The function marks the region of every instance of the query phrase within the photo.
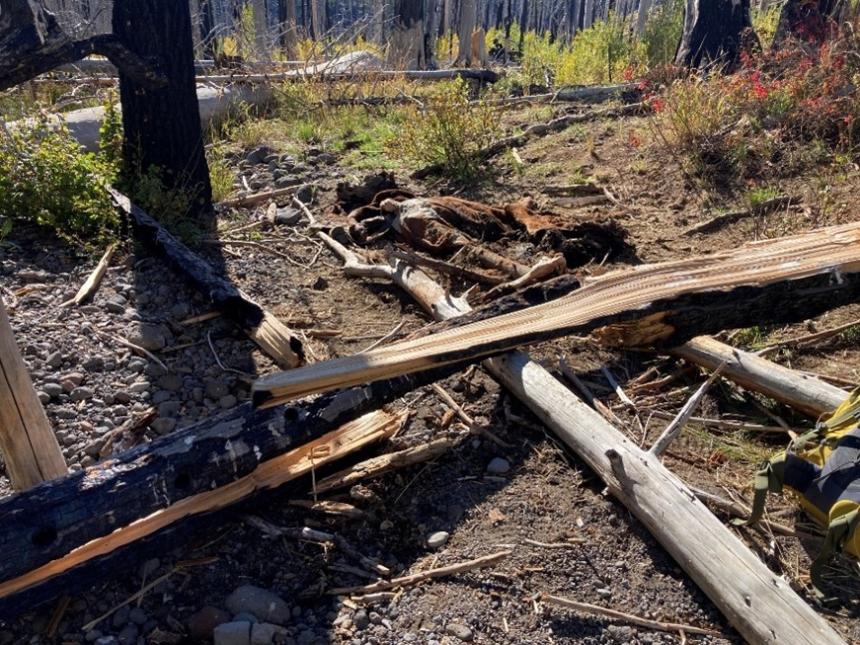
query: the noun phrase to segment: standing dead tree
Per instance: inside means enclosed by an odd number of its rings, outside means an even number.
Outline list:
[[[150,168],[158,169],[166,189],[178,189],[194,196],[191,215],[206,216],[211,210],[211,188],[197,100],[190,12],[188,3],[168,0],[117,0],[114,5],[113,24],[114,34],[135,54],[158,61],[167,79],[166,85],[155,89],[144,86],[120,68],[120,86],[124,132],[123,153],[126,174],[132,177],[141,171],[148,172]]]
[[[74,40],[62,30],[55,16],[34,0],[0,0],[0,90],[7,89],[65,64],[72,63],[92,54],[99,54],[108,58],[125,76],[144,88],[164,87],[166,83],[166,77],[159,73],[153,62],[129,50],[118,38],[108,35],[101,35],[82,40]]]
[[[714,66],[730,69],[737,65],[740,59],[741,52],[747,48],[747,40],[755,37],[752,27],[750,8],[750,0],[687,0],[685,8],[684,22],[682,35],[675,58],[675,63],[680,66],[699,68]]]

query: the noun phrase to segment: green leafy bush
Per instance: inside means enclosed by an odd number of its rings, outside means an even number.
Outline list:
[[[485,165],[479,152],[501,134],[497,109],[486,101],[470,101],[468,84],[461,79],[437,84],[432,94],[427,97],[423,108],[414,107],[404,120],[401,136],[388,144],[394,153],[417,164],[440,165],[446,175],[463,182],[479,178],[485,172]]]
[[[115,178],[115,167],[100,156],[82,151],[78,143],[62,128],[49,128],[44,120],[36,120],[28,126],[11,130],[4,127],[0,130],[0,215],[6,221],[27,220],[52,229],[60,236],[87,246],[113,235],[118,225],[118,215],[104,186]]]

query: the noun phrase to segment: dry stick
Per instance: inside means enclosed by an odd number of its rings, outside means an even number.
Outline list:
[[[690,422],[728,430],[756,432],[778,434],[786,434],[786,429],[780,426],[773,426],[743,421],[736,421],[692,416],[687,420]],[[672,421],[676,416],[661,410],[646,408],[645,409],[652,417]]]
[[[371,458],[319,480],[316,485],[316,492],[321,493],[335,489],[352,485],[362,480],[373,478],[394,470],[431,460],[443,454],[459,442],[455,438],[441,438],[433,441],[390,453]]]
[[[604,376],[619,398],[624,404],[631,408],[635,409],[636,407],[635,403],[628,397],[619,383],[609,369],[605,366],[601,366],[601,370]]]
[[[112,243],[108,247],[98,263],[74,297],[64,302],[59,306],[64,307],[80,304],[92,296],[97,290],[113,256],[117,247],[117,243]]]
[[[253,194],[221,201],[215,206],[222,209],[245,207],[252,206],[264,202],[286,196],[292,195],[295,191],[294,187],[269,190]]]
[[[576,374],[572,368],[566,361],[565,357],[559,358],[559,367],[564,377],[570,381],[579,391],[587,403],[603,416],[609,422],[621,427],[625,425],[623,421],[615,415],[615,413],[598,399],[596,397],[591,390]]]
[[[472,417],[459,405],[441,385],[435,383],[431,386],[437,394],[457,415],[469,428],[472,433],[479,434],[483,436],[502,448],[507,449],[514,448],[511,444],[503,440],[497,436],[487,428],[476,423]]]
[[[712,385],[719,377],[726,365],[725,360],[698,389],[688,400],[681,409],[676,416],[667,426],[662,433],[650,448],[650,452],[656,456],[660,456],[668,447],[684,427],[692,416],[704,396]]]
[[[779,196],[768,200],[751,209],[720,214],[704,222],[699,223],[691,227],[684,231],[684,235],[692,235],[716,230],[744,218],[764,214],[782,208],[788,208],[795,200],[788,196]]]
[[[397,335],[406,324],[406,320],[401,320],[393,329],[365,348],[360,352],[366,352],[371,350],[379,346],[388,340]]]
[[[349,503],[339,502],[328,500],[321,500],[317,501],[296,499],[287,501],[289,505],[317,512],[345,517],[352,519],[365,519],[369,516],[366,512]]]
[[[392,256],[410,263],[416,266],[424,266],[446,274],[484,284],[499,285],[504,281],[503,278],[465,267],[459,266],[447,261],[425,256],[413,251],[401,249],[397,249],[392,252]]]
[[[840,325],[836,327],[818,332],[794,338],[783,340],[755,352],[756,356],[764,356],[780,348],[788,346],[802,346],[807,345],[816,341],[824,340],[835,336],[844,331],[860,324],[860,320],[854,320],[854,321]]]
[[[16,490],[26,490],[42,482],[63,476],[68,472],[65,460],[53,430],[35,390],[26,365],[15,341],[14,334],[1,297],[0,300],[0,446],[11,483]]]
[[[514,291],[562,272],[568,267],[564,257],[560,255],[552,258],[547,258],[540,261],[536,264],[523,275],[515,279],[498,285],[488,291],[482,300],[488,301],[510,292]]]
[[[522,352],[512,351],[498,358],[485,360],[482,364],[499,382],[524,403],[606,482],[611,493],[626,505],[719,608],[737,630],[751,642],[787,642],[819,645],[844,643],[827,621],[805,603],[782,579],[772,572],[689,491],[687,487],[652,455],[639,449],[545,370]],[[457,309],[450,306],[450,298],[441,287],[425,277],[403,283],[405,289],[439,320],[468,313],[468,304]]]
[[[529,539],[524,539],[523,542],[530,545],[543,548],[556,549],[576,547],[578,545],[586,542],[585,538],[576,538],[578,539],[573,539],[568,542],[556,543],[547,543]]]
[[[739,503],[731,501],[717,495],[692,486],[690,486],[690,490],[701,500],[735,517],[747,519],[750,515],[751,510],[747,507]],[[797,532],[793,529],[787,526],[763,519],[758,523],[768,528],[774,533],[789,536],[796,536]]]
[[[540,599],[545,602],[583,612],[607,617],[655,630],[670,632],[681,632],[690,634],[716,636],[721,634],[717,631],[683,624],[655,621],[612,609],[568,599],[548,594],[542,592]]]
[[[357,593],[364,594],[373,593],[415,584],[431,579],[450,576],[493,565],[511,555],[513,551],[506,550],[467,561],[400,577],[387,581],[380,581],[376,583],[364,586],[346,587],[335,588],[328,591],[328,595],[344,595]]]

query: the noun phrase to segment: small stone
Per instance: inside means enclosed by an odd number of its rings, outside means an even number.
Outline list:
[[[118,639],[115,636],[110,635],[104,636],[99,638],[94,641],[94,645],[118,645],[119,643]]]
[[[427,539],[427,544],[429,548],[435,549],[439,549],[447,543],[450,536],[448,532],[443,531],[439,531],[431,534]]]
[[[283,208],[278,208],[275,213],[273,220],[274,224],[292,226],[297,224],[302,220],[302,215],[299,210],[291,207],[285,207]]]
[[[124,606],[115,612],[111,620],[112,624],[114,628],[119,629],[123,627],[128,621],[130,610],[128,606]]]
[[[281,639],[286,636],[286,629],[280,626],[269,623],[254,623],[251,628],[251,645],[270,645],[275,642],[276,638]]]
[[[94,394],[90,388],[84,387],[77,387],[71,391],[70,395],[70,399],[75,402],[84,400],[92,398]]]
[[[44,405],[48,404],[52,398],[51,395],[43,391],[38,391],[37,396],[41,404]]]
[[[94,355],[86,358],[82,364],[85,369],[90,372],[97,372],[104,371],[105,367],[105,360],[103,356]]]
[[[464,642],[470,642],[473,638],[473,632],[469,627],[460,623],[452,622],[447,625],[446,628],[447,633]]]
[[[80,385],[84,379],[84,375],[79,372],[72,372],[61,376],[60,381],[61,385],[63,385],[63,389],[68,392]]]
[[[237,404],[237,398],[233,395],[229,394],[224,396],[219,399],[219,404],[222,409],[232,409]]]
[[[151,428],[160,435],[164,435],[169,433],[175,429],[177,422],[175,419],[163,417],[158,417],[150,425]]]
[[[312,286],[313,290],[320,291],[327,289],[329,285],[328,281],[320,275],[315,281]]]
[[[120,631],[117,637],[121,645],[136,645],[139,632],[137,625],[133,624],[128,624]]]
[[[205,384],[205,393],[207,397],[213,400],[220,400],[221,397],[227,395],[229,389],[227,384],[221,380],[208,380]]]
[[[158,384],[163,390],[172,391],[177,391],[183,388],[183,381],[181,376],[175,373],[168,373],[159,378]]]
[[[107,300],[104,305],[105,310],[110,313],[121,314],[125,312],[126,304],[127,303],[126,299],[121,296],[116,296]]]
[[[359,609],[353,617],[352,621],[355,626],[358,630],[364,630],[369,626],[370,622],[367,614],[365,610]]]
[[[214,645],[250,645],[250,640],[251,624],[244,621],[234,622],[224,623],[214,628],[213,635]]]
[[[136,381],[127,387],[129,393],[137,394],[145,392],[150,389],[151,385],[148,381]]]
[[[64,391],[63,387],[57,383],[44,383],[41,388],[41,391],[47,394],[52,398],[56,398],[60,396]]]
[[[291,616],[291,610],[285,601],[273,592],[251,585],[243,585],[232,592],[225,603],[228,610],[236,614],[243,612],[247,612],[252,614],[262,621],[278,624],[285,624]]]
[[[129,620],[133,623],[137,625],[143,625],[148,621],[148,617],[145,611],[139,607],[135,607],[130,611],[129,616]]]
[[[507,474],[510,470],[510,464],[507,460],[497,456],[490,461],[486,469],[488,473],[498,475]]]
[[[84,637],[85,641],[90,642],[94,642],[102,636],[102,631],[95,629],[87,631]]]
[[[62,352],[58,351],[55,351],[46,358],[45,362],[48,367],[55,368],[62,366],[63,359]]]
[[[245,159],[248,163],[254,165],[264,163],[266,159],[272,155],[274,151],[267,146],[260,146],[253,149],[245,155]]]
[[[595,591],[600,597],[606,598],[610,597],[612,594],[611,590],[609,588],[603,587],[605,588],[599,588]]]
[[[314,198],[316,191],[315,185],[307,184],[302,184],[296,188],[295,195],[301,202],[308,204],[312,202]]]
[[[141,324],[128,335],[129,342],[151,351],[156,351],[164,348],[167,343],[167,336],[165,328],[161,325],[145,324]]]
[[[230,614],[224,610],[211,606],[205,606],[193,614],[187,619],[186,624],[189,634],[193,640],[212,640],[214,629],[219,625],[230,621]]]
[[[241,612],[235,615],[234,615],[231,622],[248,622],[254,624],[260,622],[257,617],[252,614],[248,612]]]

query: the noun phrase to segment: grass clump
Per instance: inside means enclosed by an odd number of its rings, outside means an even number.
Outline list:
[[[470,101],[468,85],[461,78],[448,82],[436,84],[433,93],[426,98],[423,108],[413,107],[406,111],[400,136],[391,142],[390,147],[395,154],[418,165],[439,165],[447,176],[461,182],[472,181],[483,177],[486,167],[480,152],[500,135],[498,110],[486,101]]]
[[[45,120],[39,119],[24,127],[0,128],[0,212],[8,235],[9,221],[27,221],[52,230],[60,237],[72,241],[85,247],[102,242],[116,234],[119,219],[105,186],[116,178],[116,167],[100,155],[84,152],[68,131],[60,127],[49,127]]]

